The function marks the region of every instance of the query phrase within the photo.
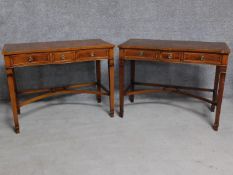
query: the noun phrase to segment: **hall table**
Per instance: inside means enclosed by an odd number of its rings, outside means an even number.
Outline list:
[[[20,114],[20,107],[24,106],[30,103],[49,97],[62,94],[79,94],[84,93],[91,94],[95,94],[99,103],[101,102],[101,95],[105,95],[109,96],[110,104],[110,116],[113,117],[114,115],[114,52],[114,45],[106,42],[100,39],[94,39],[90,40],[80,40],[62,41],[42,42],[32,43],[10,44],[6,44],[3,49],[2,54],[4,55],[5,65],[9,89],[11,104],[13,112],[13,116],[15,127],[16,134],[20,132],[18,114]],[[15,78],[14,68],[18,67],[33,66],[56,64],[62,64],[82,62],[85,61],[96,61],[96,82],[90,82],[79,84],[71,85],[63,87],[48,88],[42,89],[35,89],[19,91],[17,89]],[[109,84],[109,90],[101,84],[101,67],[100,60],[108,60]],[[18,97],[19,94],[36,94],[36,96],[25,100],[21,102]],[[76,89],[79,88],[88,87],[89,86],[96,86],[98,90],[92,90]]]
[[[217,131],[219,126],[220,113],[223,95],[225,78],[230,50],[226,43],[220,42],[209,42],[189,41],[161,40],[139,39],[131,39],[118,46],[120,50],[119,69],[120,108],[120,116],[123,117],[124,109],[124,96],[129,96],[129,100],[134,103],[134,95],[147,93],[168,92],[180,94],[185,95],[196,98],[211,104],[211,111],[214,112],[216,106],[215,121],[213,125],[213,129]],[[186,87],[180,86],[159,84],[151,83],[147,83],[139,82],[135,81],[135,61],[146,61],[161,62],[183,64],[207,64],[211,65],[216,66],[215,80],[213,89],[194,87]],[[126,89],[124,86],[124,69],[125,61],[130,61],[131,69],[130,84]],[[212,99],[208,99],[197,95],[193,93],[190,93],[190,91],[203,91],[212,93]],[[135,89],[135,85],[140,86],[147,86],[156,87],[153,89]]]

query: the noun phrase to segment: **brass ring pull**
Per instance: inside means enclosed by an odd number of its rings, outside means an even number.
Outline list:
[[[29,62],[35,61],[34,60],[32,56],[31,56],[29,56],[28,61]]]
[[[143,56],[144,54],[143,50],[142,52],[141,50],[139,53],[139,56]]]
[[[95,55],[95,53],[93,52],[91,52],[91,57],[94,57]]]
[[[172,59],[173,57],[173,56],[170,52],[168,55],[168,59]]]
[[[205,60],[204,56],[201,56],[200,60],[203,61]]]
[[[63,53],[61,56],[61,60],[65,60],[65,55]]]

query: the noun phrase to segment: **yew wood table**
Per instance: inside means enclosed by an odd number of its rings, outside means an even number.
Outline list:
[[[6,44],[4,47],[2,52],[4,56],[6,70],[9,89],[11,103],[13,112],[13,116],[15,127],[16,134],[20,132],[18,116],[20,113],[20,107],[24,106],[30,103],[49,97],[61,94],[82,94],[80,93],[95,94],[97,97],[97,101],[101,103],[101,95],[105,95],[109,96],[110,104],[110,116],[113,117],[114,115],[114,61],[113,52],[114,45],[111,44],[99,39],[95,39],[93,40],[80,40],[66,41],[44,42],[33,43],[11,44]],[[96,82],[91,82],[73,85],[62,87],[42,89],[32,90],[28,90],[18,91],[17,88],[15,79],[14,68],[18,67],[33,66],[45,65],[54,64],[64,64],[71,63],[82,62],[85,61],[96,61]],[[109,84],[109,90],[101,84],[101,67],[100,60],[108,60]],[[24,101],[20,101],[17,94],[33,94],[36,93],[36,97],[30,98]],[[76,88],[87,87],[90,86],[97,86],[97,91],[89,90],[78,89]]]
[[[230,50],[226,43],[216,42],[208,42],[186,41],[153,40],[145,39],[130,39],[124,43],[119,45],[120,52],[119,67],[119,78],[120,100],[120,116],[123,117],[124,107],[124,96],[129,96],[130,101],[133,102],[134,100],[134,95],[139,94],[149,93],[164,92],[170,92],[185,95],[196,98],[211,104],[211,111],[214,112],[216,106],[216,112],[215,121],[213,127],[214,130],[218,130],[220,115],[222,101],[224,88],[224,83],[226,74],[229,52],[230,54]],[[192,87],[187,87],[171,85],[156,84],[152,83],[147,83],[139,82],[135,81],[135,61],[139,61],[148,61],[173,63],[204,64],[208,64],[216,66],[215,80],[213,89],[202,88]],[[130,84],[126,89],[124,86],[124,65],[126,60],[130,60],[131,70],[131,80]],[[208,99],[189,92],[191,91],[200,91],[211,92],[213,96],[212,99]],[[154,89],[139,89],[135,90],[135,85],[142,86],[151,86],[156,88]]]

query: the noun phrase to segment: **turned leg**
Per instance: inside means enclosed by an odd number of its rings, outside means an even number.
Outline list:
[[[109,82],[109,93],[110,109],[110,116],[113,117],[114,117],[114,60],[113,58],[109,60],[108,61],[108,66]]]
[[[16,90],[16,86],[14,78],[14,72],[13,68],[7,68],[6,71],[7,75],[7,79],[8,83],[9,91],[11,103],[13,113],[13,117],[15,128],[15,132],[18,133],[20,132],[18,116],[18,108]]]
[[[226,74],[226,67],[219,67],[219,82],[217,96],[217,101],[216,112],[215,121],[213,127],[214,130],[217,131],[219,126],[220,116],[222,101],[224,89],[225,78]]]
[[[119,68],[119,99],[120,103],[119,101],[120,105],[119,103],[120,108],[120,112],[119,113],[120,117],[123,117],[124,113],[124,59],[121,59],[120,57]]]
[[[97,101],[99,104],[101,102],[101,64],[100,60],[97,60],[96,63],[96,74],[97,86],[97,90],[100,94],[96,95]]]
[[[131,60],[130,63],[131,67],[130,78],[131,78],[130,81],[131,85],[130,83],[131,87],[131,90],[134,91],[134,87],[135,77],[135,60]],[[130,95],[129,98],[130,102],[134,102],[134,95]]]
[[[218,87],[219,83],[219,74],[220,76],[219,72],[219,68],[220,67],[216,66],[215,79],[214,84],[214,88],[212,101],[216,102],[217,98]],[[211,106],[211,111],[214,112],[215,110],[215,106],[217,105],[213,104]]]

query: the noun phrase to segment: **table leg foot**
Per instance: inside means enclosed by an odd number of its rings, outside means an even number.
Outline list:
[[[125,112],[121,111],[120,110],[119,115],[122,119],[124,115],[124,113]]]
[[[16,128],[15,126],[15,133],[18,134],[20,133],[20,129],[18,125]]]
[[[110,117],[114,117],[114,111],[110,111],[110,114],[109,112]]]
[[[97,103],[101,103],[101,97],[99,96],[95,99],[97,99]]]
[[[215,105],[211,105],[210,111],[213,112],[215,111]]]
[[[218,124],[214,124],[213,127],[214,130],[217,131],[218,131],[219,124],[218,126]]]
[[[132,104],[134,101],[134,96],[129,96],[129,100]]]
[[[21,112],[19,108],[16,110],[18,111],[16,112],[20,115]]]

